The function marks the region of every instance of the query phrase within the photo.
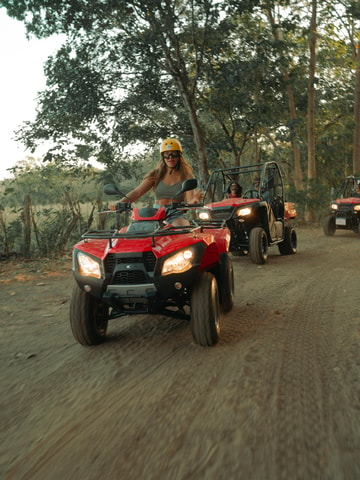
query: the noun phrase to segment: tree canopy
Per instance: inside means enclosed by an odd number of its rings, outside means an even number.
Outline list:
[[[313,86],[314,117],[313,125],[316,175],[329,185],[342,176],[360,170],[360,160],[354,152],[359,138],[355,134],[360,123],[359,98],[356,87],[360,9],[357,2],[348,0],[311,2],[287,0],[57,0],[0,0],[9,15],[25,23],[29,35],[44,37],[61,33],[66,34],[66,41],[54,56],[49,58],[45,67],[47,86],[39,95],[39,108],[35,122],[26,122],[18,132],[18,138],[30,149],[45,140],[54,142],[46,157],[61,163],[94,158],[111,169],[127,159],[126,148],[140,142],[144,149],[156,149],[160,139],[173,134],[180,138],[197,174],[205,183],[212,168],[274,159],[279,161],[297,188],[306,180],[309,134],[309,89]],[[316,7],[317,25],[313,51],[317,54],[312,83],[308,85],[310,56],[309,37],[313,7]]]

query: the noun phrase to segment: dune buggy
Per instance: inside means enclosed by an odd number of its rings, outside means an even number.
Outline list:
[[[284,192],[283,179],[277,162],[265,162],[267,163],[219,169],[212,172],[207,185],[204,200],[205,205],[210,209],[213,218],[225,220],[227,225],[231,232],[230,252],[234,255],[249,255],[255,264],[264,264],[268,257],[268,246],[277,245],[280,253],[284,255],[295,254],[297,250],[297,238],[293,223],[296,216],[296,211],[293,203],[284,202]],[[238,183],[242,190],[241,198],[228,198],[229,185],[234,181]]]
[[[141,314],[157,314],[189,320],[193,338],[198,345],[209,346],[216,344],[219,337],[221,312],[229,312],[233,306],[234,292],[234,281],[232,264],[228,255],[230,238],[230,232],[222,220],[199,220],[200,205],[173,204],[167,207],[155,208],[151,207],[135,208],[130,204],[118,202],[116,214],[131,214],[131,221],[125,227],[106,230],[96,230],[83,233],[81,241],[73,247],[73,272],[76,282],[72,295],[70,307],[70,324],[75,339],[82,345],[97,345],[105,338],[109,320],[126,315]],[[171,224],[172,215],[180,212],[188,217],[188,226],[175,226]],[[197,186],[196,179],[185,180],[176,196]],[[107,185],[104,189],[105,194],[125,196],[113,185]]]
[[[333,189],[331,193],[333,199],[330,203],[330,212],[326,217],[323,226],[323,231],[326,236],[333,236],[337,229],[342,230],[351,230],[356,233],[360,233],[360,196],[357,192],[358,188],[360,185],[360,177],[348,176],[343,181],[337,190]]]

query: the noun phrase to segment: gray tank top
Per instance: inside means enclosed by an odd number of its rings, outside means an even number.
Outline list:
[[[179,189],[180,190],[182,182],[178,182],[173,185],[170,186],[165,183],[161,180],[156,187],[155,190],[155,196],[156,200],[169,199],[173,198],[173,197]],[[184,195],[180,195],[182,196],[176,198],[177,201],[182,201],[184,197]]]

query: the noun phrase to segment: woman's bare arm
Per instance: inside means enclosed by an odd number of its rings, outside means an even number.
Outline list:
[[[187,192],[185,192],[185,199],[186,203],[191,204],[196,203],[200,203],[202,200],[204,196],[204,192],[202,190],[198,189],[194,189]]]
[[[154,180],[150,178],[145,178],[140,185],[131,191],[124,197],[120,200],[120,202],[124,202],[126,203],[130,201],[131,203],[135,202],[144,195],[152,188],[154,184]]]

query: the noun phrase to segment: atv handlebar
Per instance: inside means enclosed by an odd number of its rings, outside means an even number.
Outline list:
[[[131,212],[133,209],[133,204],[129,202],[117,202],[114,207],[98,212],[100,214],[112,213],[116,213]],[[174,202],[168,205],[164,205],[165,209],[170,210],[190,210],[190,209],[203,207],[205,205],[202,203],[194,203],[190,204],[183,202]]]
[[[203,203],[195,203],[191,204],[183,202],[172,202],[174,203],[165,206],[165,207],[169,207],[175,209],[182,209],[195,208],[202,207],[203,205]]]

